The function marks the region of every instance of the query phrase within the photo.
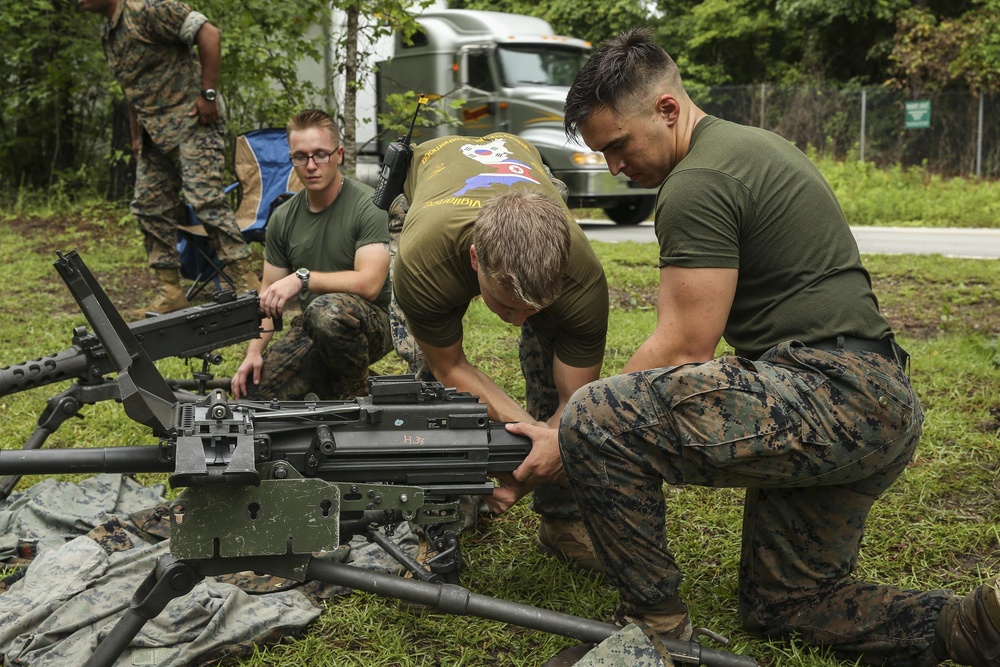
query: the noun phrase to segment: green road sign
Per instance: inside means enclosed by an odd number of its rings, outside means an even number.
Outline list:
[[[930,127],[931,111],[931,100],[918,100],[916,101],[905,101],[905,129],[921,129]]]

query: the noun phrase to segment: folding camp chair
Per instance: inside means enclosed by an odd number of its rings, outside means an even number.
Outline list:
[[[235,170],[238,181],[225,188],[226,195],[237,200],[235,216],[242,235],[248,244],[254,242],[264,243],[267,223],[275,207],[303,187],[290,164],[286,130],[269,128],[248,132],[238,136],[235,143]],[[224,265],[210,245],[205,228],[195,215],[192,207],[186,206],[187,224],[179,227],[177,247],[181,263],[180,275],[194,282],[185,295],[190,300],[210,283],[220,289],[220,276],[232,284],[224,269]]]

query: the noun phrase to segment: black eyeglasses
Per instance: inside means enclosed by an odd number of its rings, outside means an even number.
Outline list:
[[[332,152],[318,151],[313,154],[294,154],[290,156],[290,161],[293,166],[300,167],[306,166],[311,158],[316,165],[328,164],[331,158],[339,149],[339,147]]]

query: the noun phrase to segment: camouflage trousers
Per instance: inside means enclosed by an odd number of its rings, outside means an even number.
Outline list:
[[[561,417],[560,444],[563,462],[598,555],[626,606],[656,609],[677,596],[681,576],[664,534],[666,506],[663,484],[746,488],[738,605],[745,628],[772,638],[795,633],[806,642],[832,647],[839,655],[876,664],[916,666],[938,664],[932,648],[939,610],[955,596],[949,591],[915,592],[851,579],[870,508],[905,469],[917,445],[924,415],[903,371],[897,363],[875,353],[826,352],[787,342],[772,349],[756,362],[728,355],[710,362],[618,375],[589,384],[575,394]]]
[[[559,403],[553,375],[554,339],[539,335],[533,327],[530,318],[521,328],[519,344],[519,356],[522,373],[525,380],[526,410],[535,420],[547,420],[554,414]],[[406,318],[393,293],[389,313],[393,345],[397,353],[408,365],[408,372],[425,381],[430,381],[434,378],[419,347],[407,328]],[[563,519],[579,519],[579,510],[567,484],[544,484],[534,490],[531,509],[544,516]],[[406,195],[399,195],[389,209],[390,253],[390,277],[398,247],[399,237],[408,207]],[[537,314],[535,318],[547,316]]]
[[[396,299],[395,291],[392,291],[389,316],[393,345],[398,356],[408,364],[407,372],[424,381],[433,381],[434,377],[429,368],[422,352],[409,332],[404,314]],[[399,239],[409,205],[407,197],[402,194],[394,199],[388,212],[388,221],[390,237],[390,282],[394,282],[394,265],[399,246]]]
[[[179,268],[180,261],[176,247],[178,225],[188,225],[184,202],[190,205],[209,236],[210,242],[220,259],[227,263],[249,257],[251,253],[238,228],[234,214],[224,199],[223,169],[225,162],[225,145],[224,124],[220,122],[212,126],[198,125],[195,131],[176,148],[165,152],[155,145],[146,132],[142,131],[142,146],[137,166],[135,191],[130,210],[136,218],[143,236],[150,268]]]
[[[308,393],[314,393],[322,400],[341,400],[367,394],[368,367],[393,349],[387,312],[356,294],[332,293],[316,297],[299,316],[295,317],[283,336],[274,340],[265,353],[260,385],[248,383],[249,397],[255,400],[300,400]]]

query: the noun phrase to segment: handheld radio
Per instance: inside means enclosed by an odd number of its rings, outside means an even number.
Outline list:
[[[413,152],[410,142],[416,119],[421,105],[428,103],[428,98],[422,94],[419,99],[407,134],[388,146],[382,160],[383,165],[373,198],[373,203],[382,210],[388,210],[392,202],[402,191],[412,156]]]

